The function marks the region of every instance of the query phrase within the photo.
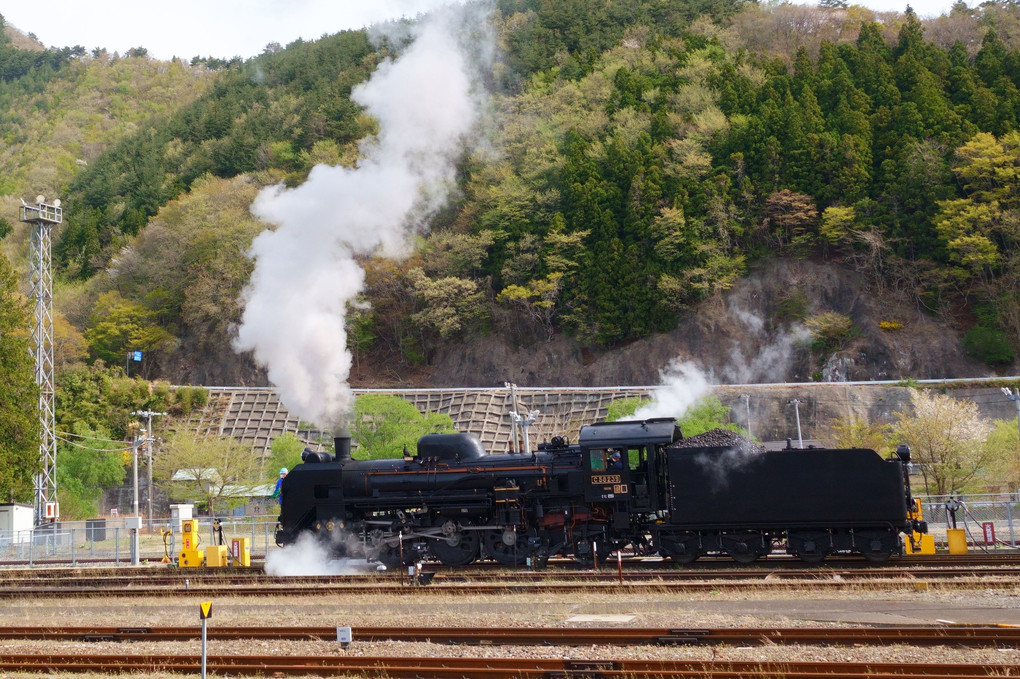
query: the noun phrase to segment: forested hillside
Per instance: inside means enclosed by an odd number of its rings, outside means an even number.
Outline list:
[[[923,22],[912,12],[882,16],[860,7],[761,6],[732,0],[678,3],[665,0],[501,0],[491,17],[501,55],[485,79],[490,96],[484,143],[460,159],[459,192],[406,260],[367,259],[367,303],[348,318],[352,350],[378,383],[407,381],[443,359],[450,347],[497,336],[517,346],[563,340],[595,352],[616,349],[697,318],[756,267],[780,257],[852,272],[870,297],[898,302],[959,335],[974,364],[996,369],[1015,365],[1020,339],[1020,253],[1020,12],[1009,3],[957,4],[948,16]],[[271,46],[251,60],[160,63],[139,52],[123,57],[73,48],[30,52],[0,44],[1,194],[5,233],[15,222],[18,196],[60,195],[67,209],[55,245],[60,366],[98,360],[120,366],[127,350],[144,349],[143,375],[179,383],[260,383],[260,372],[229,346],[240,293],[252,269],[245,250],[262,227],[247,211],[260,186],[302,183],[317,163],[356,165],[359,142],[377,128],[350,98],[351,90],[403,44],[349,31],[310,42]],[[771,298],[766,326],[805,323],[821,364],[863,333],[847,310],[824,306],[808,288]],[[16,228],[3,245],[18,267],[24,269],[25,233]],[[889,315],[881,331],[895,332],[909,321]]]

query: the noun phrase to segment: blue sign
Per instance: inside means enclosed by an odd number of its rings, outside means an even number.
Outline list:
[[[132,355],[132,360],[136,362],[141,362],[143,353],[142,351],[134,351]]]

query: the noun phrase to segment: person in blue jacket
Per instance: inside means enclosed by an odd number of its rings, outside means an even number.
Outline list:
[[[276,483],[274,491],[272,497],[277,499],[278,503],[282,504],[282,497],[281,493],[283,480],[286,476],[289,470],[285,467],[280,469],[279,477]]]

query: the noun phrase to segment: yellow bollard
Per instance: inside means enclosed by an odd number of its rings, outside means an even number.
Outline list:
[[[968,550],[966,531],[963,529],[947,529],[947,537],[949,554],[960,555],[967,554]]]

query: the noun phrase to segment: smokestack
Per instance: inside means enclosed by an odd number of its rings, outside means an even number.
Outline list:
[[[339,462],[347,461],[351,459],[351,434],[347,428],[341,428],[334,433],[334,440],[335,460]]]

